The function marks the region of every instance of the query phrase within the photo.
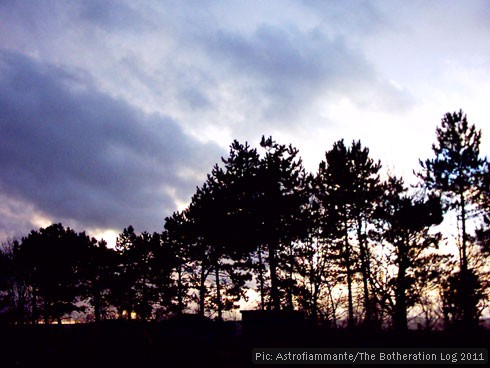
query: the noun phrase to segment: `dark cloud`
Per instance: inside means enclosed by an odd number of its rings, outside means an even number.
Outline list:
[[[354,31],[358,34],[384,29],[387,17],[376,7],[368,2],[289,2],[283,12],[297,15],[297,20],[283,21],[276,11],[284,8],[274,2],[258,7],[262,10],[255,16],[253,3],[243,5],[246,13],[240,15],[230,9],[241,7],[239,3],[220,4],[216,3],[161,1],[135,6],[131,2],[91,0],[74,5],[56,2],[52,6],[63,21],[38,16],[33,23],[38,24],[39,43],[30,45],[45,60],[53,60],[89,69],[106,91],[121,96],[148,111],[159,111],[179,116],[179,123],[190,129],[204,129],[208,124],[226,126],[238,137],[260,135],[264,128],[284,129],[293,128],[321,104],[344,96],[360,106],[375,105],[381,109],[404,110],[414,102],[408,92],[399,90],[389,83],[364,56],[362,49],[348,37]],[[22,6],[16,6],[15,11],[21,14],[44,14],[41,9],[29,10]],[[23,33],[17,29],[18,44],[29,43],[33,35],[18,36]],[[313,13],[314,24],[305,28],[302,16]],[[14,26],[21,23],[20,16],[7,24]],[[67,28],[66,34],[58,41],[57,35],[62,31]],[[65,49],[73,50],[71,54],[66,54]]]
[[[164,217],[176,207],[176,198],[186,202],[211,166],[223,154],[216,146],[199,143],[182,132],[226,146],[230,137],[256,143],[262,134],[293,136],[300,130],[313,135],[334,120],[321,109],[346,98],[361,108],[402,111],[414,103],[409,93],[389,82],[367,58],[357,42],[360,34],[384,29],[387,17],[368,2],[269,2],[265,4],[248,2],[154,1],[139,3],[119,0],[71,2],[49,0],[45,2],[0,0],[0,50],[12,50],[2,54],[0,76],[0,171],[0,194],[13,200],[9,208],[20,208],[27,202],[37,214],[44,214],[56,221],[65,219],[79,222],[83,226],[118,229],[130,223],[143,230],[160,227]]]
[[[0,192],[0,246],[5,242],[15,238],[19,238],[27,234],[32,229],[37,228],[35,209],[27,203],[14,199]]]
[[[101,93],[84,73],[48,65],[18,54],[1,52],[0,60],[0,190],[6,195],[30,203],[55,221],[72,220],[88,227],[120,229],[131,223],[142,229],[156,230],[161,228],[164,217],[176,209],[176,200],[187,201],[196,186],[204,179],[204,175],[223,153],[216,146],[201,144],[186,135],[171,118],[154,115],[146,115],[122,101]]]
[[[86,0],[73,6],[76,6],[75,13],[79,15],[80,19],[110,32],[117,31],[133,31],[142,32],[140,31],[151,29],[151,27],[147,19],[139,12],[133,9],[127,4],[118,0]]]

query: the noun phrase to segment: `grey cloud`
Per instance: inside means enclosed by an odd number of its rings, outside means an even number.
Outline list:
[[[344,38],[331,38],[318,29],[308,32],[298,30],[293,27],[279,28],[274,26],[262,25],[253,35],[247,36],[234,32],[219,30],[200,42],[215,61],[225,66],[230,76],[245,85],[256,87],[256,93],[248,97],[268,102],[263,116],[285,125],[292,123],[316,100],[340,94],[352,99],[355,103],[364,104],[366,96],[373,99],[374,104],[379,100],[383,100],[383,107],[390,105],[397,108],[405,108],[411,104],[411,98],[407,92],[399,91],[381,78],[360,52],[350,49]],[[258,106],[253,101],[251,105]]]
[[[7,196],[0,192],[0,245],[9,240],[19,238],[27,234],[30,230],[39,227],[33,223],[35,219],[35,210],[27,203],[19,201]]]
[[[140,11],[137,10],[134,3],[128,2],[128,3],[118,0],[84,0],[84,1],[73,4],[73,12],[82,20],[86,22],[90,25],[98,27],[108,32],[129,34],[133,32],[144,32],[154,30],[155,24]],[[143,5],[139,3],[139,8]]]
[[[96,0],[92,0],[77,5],[65,6],[67,21],[72,20],[70,27],[78,32],[68,33],[60,45],[51,41],[62,29],[60,24],[52,26],[57,21],[44,17],[42,22],[50,32],[41,33],[40,45],[49,44],[48,51],[41,51],[41,57],[48,60],[61,60],[66,65],[74,64],[90,68],[99,84],[143,108],[147,111],[161,111],[179,117],[179,123],[189,129],[204,128],[207,124],[226,125],[237,138],[263,133],[264,128],[291,129],[324,101],[343,96],[362,106],[375,104],[382,109],[407,109],[413,100],[407,91],[400,91],[389,84],[348,37],[350,29],[376,28],[385,21],[384,15],[375,7],[365,2],[292,2],[287,5],[291,14],[298,10],[300,19],[296,22],[271,22],[267,19],[257,19],[251,14],[243,14],[243,19],[251,19],[247,30],[232,28],[230,19],[220,22],[219,11],[235,5],[211,2],[205,6],[192,2],[148,2],[134,8],[130,2],[112,1],[100,3]],[[317,27],[300,27],[302,13],[315,12],[319,14]],[[64,47],[73,47],[81,42],[74,50],[87,57],[86,66],[75,57],[64,53]],[[124,31],[128,26],[146,30],[128,34]],[[100,34],[91,32],[94,25],[108,31]],[[279,9],[278,2],[271,5]],[[335,30],[343,26],[342,33]],[[43,47],[31,45],[36,50]],[[93,62],[100,57],[101,63]]]
[[[209,107],[211,105],[209,100],[203,92],[196,89],[187,88],[181,91],[180,96],[181,101],[187,102],[189,108],[198,110]]]
[[[176,208],[176,200],[188,200],[198,182],[186,176],[188,172],[203,176],[224,152],[213,145],[199,143],[184,134],[174,120],[167,117],[146,115],[124,102],[105,95],[75,73],[38,62],[18,54],[3,52],[0,59],[1,76],[0,81],[0,188],[4,194],[29,202],[55,220],[70,219],[89,227],[120,229],[130,223],[142,229],[157,230],[161,228],[164,217]]]

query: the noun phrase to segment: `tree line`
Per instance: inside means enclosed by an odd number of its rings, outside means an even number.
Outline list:
[[[258,149],[234,140],[227,157],[213,167],[203,184],[197,188],[187,208],[166,218],[162,233],[136,232],[130,225],[119,234],[114,249],[82,232],[54,224],[4,244],[0,253],[0,317],[3,322],[19,324],[60,321],[75,311],[81,312],[89,322],[111,318],[163,319],[191,312],[222,320],[225,312],[237,309],[240,301],[256,294],[256,308],[264,310],[301,310],[312,319],[334,326],[390,326],[398,330],[407,330],[410,316],[419,316],[428,330],[441,320],[445,326],[475,327],[488,304],[489,278],[487,262],[490,251],[490,184],[489,163],[479,152],[481,133],[461,111],[445,114],[436,130],[437,139],[433,147],[433,157],[420,162],[420,167],[415,173],[420,180],[417,187],[407,187],[402,178],[394,176],[381,177],[381,163],[370,157],[369,149],[356,140],[349,144],[340,139],[327,151],[315,174],[306,172],[296,148],[263,136]],[[447,215],[457,218],[457,255],[443,251],[447,240],[438,227]]]

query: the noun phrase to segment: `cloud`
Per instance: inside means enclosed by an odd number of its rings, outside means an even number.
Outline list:
[[[372,106],[377,109],[406,110],[412,106],[413,99],[408,90],[395,88],[366,58],[358,43],[352,41],[352,33],[361,34],[367,29],[384,29],[387,17],[377,7],[364,3],[272,1],[265,4],[233,2],[226,4],[207,2],[204,7],[201,2],[150,1],[136,6],[131,2],[91,0],[77,5],[55,2],[50,3],[50,9],[60,16],[55,19],[45,17],[41,8],[12,5],[9,14],[21,14],[16,16],[4,15],[4,23],[15,30],[11,41],[3,40],[13,48],[23,45],[24,54],[34,49],[41,59],[90,70],[99,87],[109,94],[123,98],[147,112],[159,112],[173,117],[189,132],[200,138],[208,127],[230,130],[234,138],[253,139],[272,130],[294,129],[309,120],[310,129],[326,124],[318,116],[319,107],[345,97],[362,106]],[[19,25],[27,17],[35,24],[37,43],[32,43],[33,32],[26,33]],[[220,138],[206,137],[224,146]]]
[[[257,120],[246,125],[250,129],[261,127],[292,128],[320,105],[341,98],[348,98],[355,104],[381,110],[404,111],[413,105],[414,99],[407,90],[398,88],[387,80],[366,60],[361,51],[351,48],[343,37],[331,37],[320,29],[306,31],[290,26],[277,27],[265,24],[258,27],[251,35],[225,30],[216,30],[210,34],[202,33],[203,39],[198,43],[202,49],[202,53],[208,55],[212,62],[222,67],[214,69],[215,80],[228,80],[233,87],[228,89],[234,96],[235,101],[245,100],[245,112]],[[240,126],[233,128],[240,132]]]
[[[321,0],[319,1],[301,0],[302,4],[307,11],[312,13],[315,18],[319,19],[324,26],[331,32],[338,35],[343,35],[350,38],[375,34],[386,30],[386,27],[394,27],[391,18],[384,10],[382,6],[386,5],[379,2],[365,1],[353,0],[355,1],[345,0],[340,2],[335,0]]]
[[[2,147],[0,191],[18,203],[29,203],[37,211],[68,218],[76,218],[99,227],[139,222],[142,228],[159,225],[170,209],[187,202],[191,193],[234,138],[256,144],[263,133],[297,146],[313,170],[332,142],[343,137],[361,139],[380,152],[380,158],[400,162],[418,162],[411,140],[429,149],[434,129],[444,111],[462,108],[478,121],[484,121],[484,103],[488,82],[488,48],[485,38],[489,32],[486,1],[476,0],[464,4],[442,1],[399,4],[390,2],[273,0],[269,1],[147,1],[140,3],[121,0],[70,2],[49,0],[44,3],[0,1],[0,49],[12,51],[2,55]],[[22,122],[15,125],[4,123],[6,116]]]
[[[109,32],[120,31],[129,32],[140,32],[151,28],[144,16],[134,9],[128,4],[121,1],[111,0],[87,0],[73,5],[74,11],[80,19],[94,26],[99,27]]]
[[[201,184],[205,174],[224,152],[212,144],[199,143],[185,134],[174,120],[166,116],[144,114],[127,103],[104,94],[95,87],[86,72],[57,67],[15,53],[1,52],[0,60],[0,189],[5,195],[31,204],[54,221],[70,220],[87,227],[120,229],[130,223],[141,229],[160,230],[165,216],[175,210],[179,201],[188,201],[196,186]]]

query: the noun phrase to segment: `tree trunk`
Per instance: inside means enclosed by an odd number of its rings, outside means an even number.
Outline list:
[[[354,313],[353,306],[352,283],[352,274],[351,265],[350,246],[348,240],[348,234],[347,221],[344,220],[344,227],[345,235],[344,233],[345,241],[345,246],[344,259],[346,263],[347,282],[348,292],[348,328],[354,327]]]
[[[182,278],[182,268],[180,264],[177,268],[178,280],[178,288],[177,292],[178,304],[178,308],[177,313],[178,315],[182,315],[183,311],[183,300],[182,295],[183,291]]]
[[[286,292],[287,303],[287,307],[289,310],[293,310],[293,289],[292,291],[293,285],[293,266],[294,258],[293,253],[292,244],[290,244],[289,249],[289,259],[290,263],[288,275],[289,280],[288,281],[288,286]]]
[[[319,283],[319,279],[321,276],[317,274],[315,268],[313,258],[315,256],[311,255],[308,261],[311,263],[308,278],[309,276],[309,281],[311,300],[310,298],[311,306],[311,316],[312,320],[316,321],[318,317],[318,306],[317,302],[318,298]],[[307,245],[309,248],[313,248],[313,241],[309,237]]]
[[[407,323],[406,290],[406,280],[407,258],[408,246],[404,244],[399,245],[398,256],[400,260],[398,267],[398,272],[396,281],[395,300],[395,306],[393,316],[393,321],[395,329],[400,332],[406,331],[408,328]]]
[[[261,306],[261,310],[265,310],[265,301],[264,278],[264,274],[263,276],[264,271],[262,255],[262,247],[260,244],[258,249],[259,269],[259,281]]]
[[[368,281],[369,276],[368,267],[368,256],[364,239],[362,232],[362,221],[359,217],[357,220],[357,233],[360,250],[361,270],[363,281],[364,304],[365,312],[365,318],[364,323],[369,325],[372,319],[372,312],[370,303]]]
[[[474,305],[475,303],[473,293],[475,292],[473,283],[471,280],[471,274],[468,266],[467,251],[466,246],[467,244],[466,222],[466,213],[464,193],[463,191],[460,192],[461,204],[462,239],[462,243],[461,250],[462,256],[460,276],[461,282],[463,321],[465,328],[470,329],[474,327],[476,317],[474,311]]]
[[[205,312],[205,282],[206,276],[205,272],[204,265],[201,265],[200,283],[199,294],[199,315],[204,318]]]
[[[220,280],[219,269],[220,271],[219,263],[217,260],[215,264],[216,294],[217,304],[218,320],[222,322],[222,308],[221,295],[220,284]]]
[[[350,266],[347,266],[347,276],[348,296],[348,327],[354,327],[354,316],[353,305],[352,284],[352,276]]]
[[[329,298],[332,310],[332,319],[334,328],[337,328],[337,321],[336,310],[337,306],[335,304],[332,293],[332,289],[328,283],[327,285]]]
[[[467,257],[466,248],[467,237],[466,230],[466,214],[465,203],[464,192],[460,191],[461,205],[461,211],[462,233],[462,241],[461,250],[462,254],[461,265],[461,271],[464,272],[468,269]]]
[[[313,288],[312,295],[312,312],[311,310],[313,320],[316,321],[318,317],[318,292],[319,286],[317,281],[316,281],[314,276],[312,275],[313,276],[310,280],[310,282]]]
[[[271,282],[271,293],[272,305],[272,309],[276,310],[280,310],[280,301],[277,276],[277,271],[275,255],[275,248],[269,244],[269,262]]]

